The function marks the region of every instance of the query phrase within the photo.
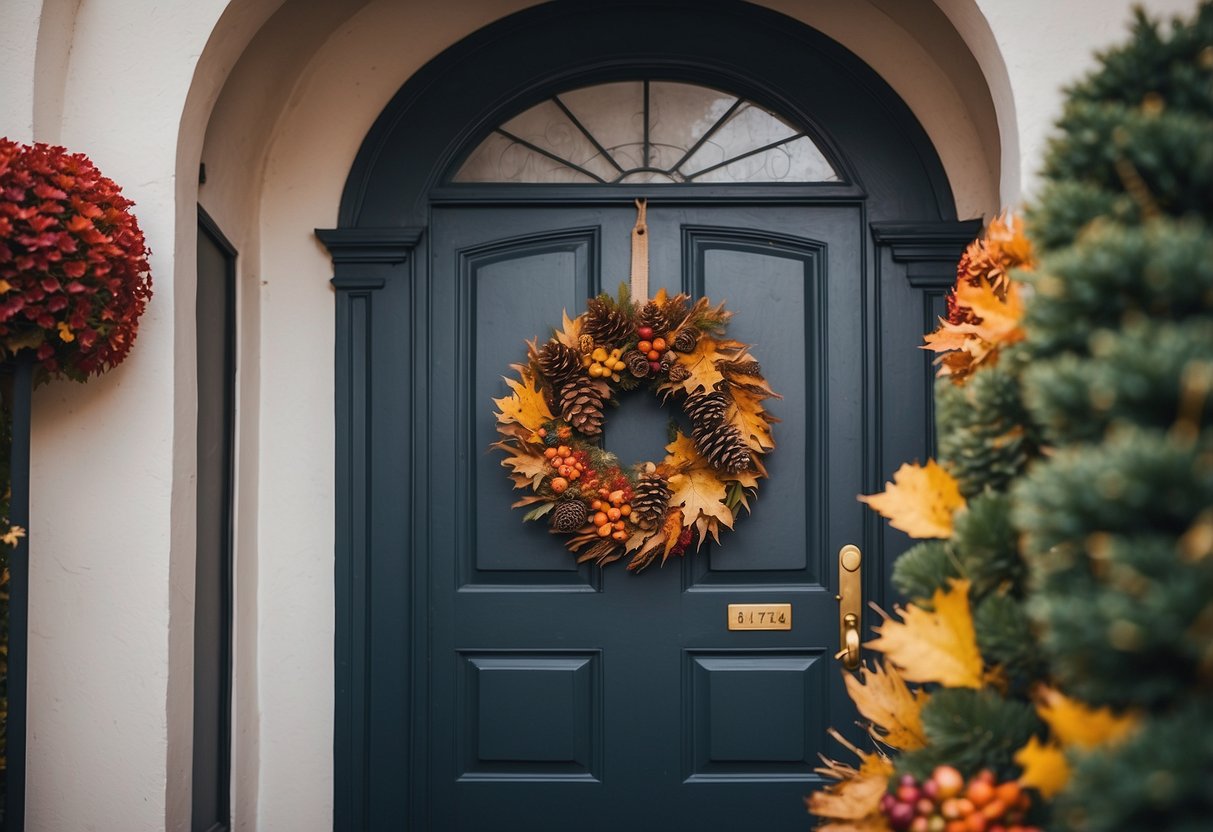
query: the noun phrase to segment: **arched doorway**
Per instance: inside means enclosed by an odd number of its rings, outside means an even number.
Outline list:
[[[369,132],[345,187],[338,229],[318,232],[333,254],[337,291],[337,626],[336,829],[519,829],[718,828],[761,821],[773,829],[803,829],[801,795],[816,786],[813,768],[828,726],[851,723],[837,665],[836,552],[850,542],[865,550],[865,597],[880,602],[886,595],[881,527],[853,499],[880,482],[884,460],[924,455],[930,428],[928,359],[907,349],[941,310],[957,253],[976,228],[958,222],[938,158],[912,115],[880,79],[840,46],[788,18],[741,3],[619,3],[551,4],[506,18],[447,50],[406,83]],[[502,395],[499,378],[529,339],[625,277],[634,197],[648,197],[653,286],[726,300],[736,314],[730,335],[753,344],[781,394],[779,443],[761,499],[723,544],[641,576],[576,565],[556,541],[509,512],[510,487],[485,449],[492,438],[490,397]],[[655,406],[619,412],[605,440],[623,458],[651,458],[667,417]],[[785,632],[734,632],[725,627],[729,602],[792,603],[794,628]]]

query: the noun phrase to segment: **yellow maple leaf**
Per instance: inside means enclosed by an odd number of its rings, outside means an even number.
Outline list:
[[[1070,770],[1064,751],[1054,743],[1044,744],[1033,736],[1014,756],[1014,761],[1024,769],[1019,781],[1022,785],[1036,788],[1045,799],[1050,799],[1062,790],[1069,780]]]
[[[771,432],[770,419],[763,408],[761,402],[766,396],[741,387],[734,387],[731,392],[731,402],[726,411],[725,420],[735,426],[751,450],[762,453],[773,449],[775,445]]]
[[[806,804],[810,812],[831,822],[819,828],[839,832],[850,830],[866,832],[888,828],[880,811],[880,801],[888,789],[890,777],[894,774],[893,763],[881,754],[861,752],[849,743],[844,743],[860,756],[861,764],[858,769],[823,757],[824,766],[818,772],[838,781],[807,797]],[[836,732],[830,731],[837,738],[841,738]]]
[[[1117,715],[1108,707],[1095,708],[1066,696],[1059,691],[1045,687],[1038,692],[1037,714],[1051,727],[1054,736],[1062,746],[1088,749],[1107,744],[1113,744],[1123,739],[1135,729],[1139,721],[1138,715],[1131,713]]]
[[[866,664],[861,668],[859,676],[844,672],[844,679],[848,693],[861,715],[870,720],[879,731],[874,731],[873,736],[890,746],[906,751],[918,749],[926,746],[927,742],[921,719],[921,709],[929,697],[924,691],[910,689],[896,669],[886,662],[879,662],[870,667]]]
[[[529,369],[522,367],[520,371],[521,381],[505,377],[505,382],[514,391],[512,395],[493,400],[501,412],[496,415],[499,426],[517,422],[529,431],[537,431],[544,423],[554,418],[542,393],[537,387],[533,376]]]
[[[668,481],[673,492],[669,502],[670,508],[682,508],[684,527],[701,520],[708,521],[713,520],[729,528],[733,525],[733,513],[723,502],[727,494],[727,488],[710,467],[694,467],[670,477]],[[711,531],[711,523],[706,522],[696,527],[701,531],[701,544],[704,531]]]
[[[912,604],[897,610],[903,621],[888,618],[874,630],[881,637],[864,645],[884,653],[901,672],[905,680],[917,683],[938,683],[951,687],[982,688],[984,683],[982,658],[978,648],[969,600],[970,581],[956,579],[947,590],[937,589],[931,600],[933,610],[929,611]]]
[[[697,450],[692,439],[682,432],[678,431],[673,441],[664,447],[668,454],[663,461],[663,464],[675,470],[680,470],[690,467],[705,467],[707,463]]]
[[[948,538],[953,532],[953,514],[966,504],[956,480],[932,460],[928,460],[927,466],[905,463],[895,472],[893,482],[887,483],[885,491],[874,495],[862,495],[858,498],[889,520],[892,527],[903,531],[913,538]]]

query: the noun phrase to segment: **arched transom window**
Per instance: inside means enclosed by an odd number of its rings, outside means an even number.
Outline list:
[[[561,93],[530,108],[495,128],[471,153],[453,177],[456,183],[703,183],[832,182],[841,179],[823,153],[805,131],[779,115],[751,101],[711,88],[686,83],[644,80],[599,84]]]

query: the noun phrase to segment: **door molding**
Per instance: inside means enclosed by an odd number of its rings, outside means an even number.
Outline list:
[[[882,355],[880,297],[883,280],[904,284],[929,261],[936,278],[951,246],[953,263],[970,231],[957,222],[950,188],[935,149],[906,105],[870,67],[830,38],[776,12],[733,0],[607,0],[601,3],[553,2],[512,14],[455,44],[420,69],[391,100],[364,139],[342,193],[337,228],[315,230],[333,258],[335,298],[335,628],[334,831],[426,826],[426,726],[411,719],[428,705],[412,680],[424,672],[425,599],[414,605],[414,589],[426,586],[426,522],[426,410],[429,254],[425,232],[433,204],[623,203],[642,195],[667,203],[772,204],[857,204],[874,233],[865,250],[867,390],[878,396]],[[801,122],[842,174],[844,182],[758,185],[564,186],[450,185],[446,177],[488,130],[513,114],[565,88],[646,75],[709,85],[740,94]],[[878,486],[883,447],[900,458],[911,455],[883,444],[880,414],[865,414],[865,476]],[[873,519],[865,546],[878,582],[882,533]],[[930,276],[915,292],[939,291]]]

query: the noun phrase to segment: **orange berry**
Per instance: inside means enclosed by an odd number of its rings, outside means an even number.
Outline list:
[[[611,536],[614,540],[622,542],[627,540],[628,536],[627,531],[614,531]]]
[[[957,798],[957,804],[959,808],[960,816],[964,817],[974,813],[975,808],[972,802],[966,798]]]
[[[557,456],[557,449],[549,447],[544,450],[544,456],[549,459],[552,459]]]
[[[965,822],[967,832],[986,832],[987,820],[985,816],[979,813],[975,813],[967,816]]]
[[[632,510],[630,504],[624,504],[619,507],[620,514],[625,517],[630,515]]]
[[[582,475],[582,471],[575,468],[569,472],[568,478],[572,480],[576,480],[580,479]]]
[[[612,507],[606,511],[607,515],[610,520],[615,521],[619,520],[621,516],[621,512],[619,508]]]
[[[557,449],[557,454],[562,457],[567,457],[570,453],[570,449],[564,445],[560,445]]]
[[[656,350],[649,350],[647,353],[647,358],[651,361],[656,361],[660,359],[661,354]]]
[[[608,523],[608,517],[605,512],[599,511],[593,516],[593,524],[600,527]]]
[[[659,337],[652,340],[652,349],[658,351],[664,351],[667,347],[667,343],[664,338]]]
[[[613,504],[618,505],[623,502],[623,490],[617,490],[609,493],[609,501]]]
[[[597,532],[598,536],[602,537],[606,537],[610,535],[612,531],[610,524],[606,524],[598,527]]]
[[[1008,805],[1000,799],[993,799],[982,807],[981,812],[987,819],[992,821],[1001,819],[1007,812]]]
[[[564,492],[569,486],[568,480],[562,477],[555,477],[550,481],[550,485],[553,491],[558,494]]]
[[[641,340],[637,345],[637,349],[641,352],[646,353],[653,349],[653,346],[651,342],[647,340]]]
[[[595,511],[597,511],[603,508],[603,506],[600,500],[594,499],[590,504],[590,508]]]
[[[945,827],[945,832],[967,832],[967,827],[964,820],[950,820]]]
[[[1016,805],[1021,796],[1021,789],[1019,784],[1014,781],[1009,781],[996,786],[996,797],[1009,807]]]
[[[541,437],[546,437],[547,435],[547,431],[545,428],[541,428],[537,431],[537,435]]]
[[[613,525],[616,530],[621,531],[625,530],[625,525],[624,521],[620,520],[613,523]]]
[[[977,807],[982,807],[991,801],[995,795],[995,790],[992,784],[983,779],[976,779],[970,783],[965,796]]]

